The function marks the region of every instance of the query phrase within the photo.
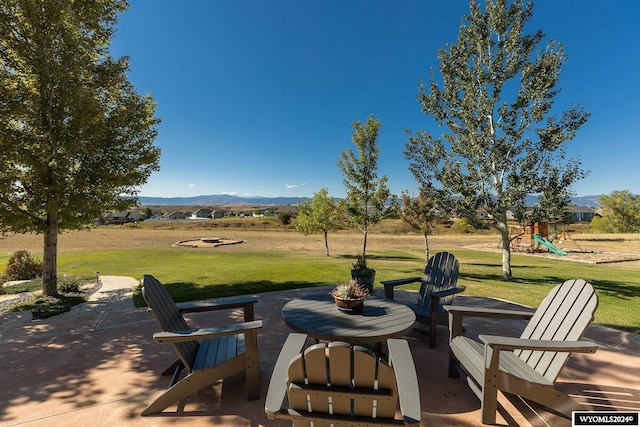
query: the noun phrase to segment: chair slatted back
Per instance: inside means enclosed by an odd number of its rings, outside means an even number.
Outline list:
[[[390,365],[365,348],[340,342],[315,344],[294,358],[289,365],[287,384],[289,406],[303,415],[311,413],[367,417],[382,420],[393,420],[398,406],[398,395],[395,375]],[[311,421],[295,419],[294,426],[307,426]],[[343,425],[338,422],[332,421],[336,425]],[[317,419],[313,425],[319,426]]]
[[[158,323],[163,332],[171,332],[182,331],[191,329],[186,321],[176,306],[175,302],[162,284],[154,277],[150,275],[144,275],[142,281],[142,294],[144,299],[148,306],[150,311]],[[193,368],[195,359],[200,344],[196,341],[187,341],[189,342],[172,343],[173,348],[179,356],[184,365],[190,370]]]
[[[532,339],[566,341],[575,341],[579,340],[594,317],[594,313],[598,304],[598,298],[592,285],[581,279],[575,279],[566,281],[553,288],[535,312],[521,336],[524,339]],[[554,381],[565,364],[571,353],[561,352],[519,350],[514,353],[550,381]]]
[[[422,280],[419,294],[418,305],[430,311],[431,300],[430,294],[435,291],[445,290],[455,287],[457,283],[459,272],[459,263],[455,256],[447,252],[440,252],[430,257],[425,268]],[[445,313],[442,305],[447,305],[452,304],[455,295],[450,295],[439,299],[438,312]]]

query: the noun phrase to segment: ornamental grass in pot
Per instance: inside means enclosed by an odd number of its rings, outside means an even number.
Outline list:
[[[364,303],[364,299],[369,295],[369,291],[355,280],[351,280],[349,281],[338,285],[332,290],[331,294],[333,297],[337,308],[342,311],[349,312],[357,312],[362,310]]]

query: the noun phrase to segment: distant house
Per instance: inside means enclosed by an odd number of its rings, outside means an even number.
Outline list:
[[[567,208],[567,213],[573,223],[580,222],[591,222],[596,213],[596,209],[589,207],[572,205]]]
[[[476,219],[479,220],[484,221],[492,218],[490,216],[485,209],[481,207],[481,208],[476,209]]]
[[[169,219],[176,220],[181,219],[185,219],[191,216],[191,212],[179,211],[171,211],[164,216]]]
[[[108,213],[104,218],[104,224],[121,224],[137,222],[142,220],[141,216],[138,212],[132,211],[125,211],[121,212],[116,212]]]
[[[217,210],[212,212],[211,216],[213,219],[217,219],[224,218],[227,214],[227,212],[221,210]]]
[[[276,216],[280,215],[281,214],[288,214],[293,218],[297,217],[298,213],[298,209],[297,206],[289,205],[285,205],[287,206],[282,206],[276,207],[275,212]]]
[[[210,219],[212,216],[213,210],[208,208],[200,208],[195,212],[191,215],[191,219]]]
[[[494,216],[487,213],[484,209],[485,208],[481,208],[477,210],[476,211],[476,217],[479,219],[486,219],[493,220]],[[512,210],[507,210],[505,214],[506,214],[506,219],[509,221],[515,221],[516,219],[515,215]]]

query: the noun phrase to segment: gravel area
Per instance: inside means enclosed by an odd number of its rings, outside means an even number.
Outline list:
[[[10,308],[15,305],[32,300],[34,297],[33,293],[29,292],[23,292],[25,293],[15,294],[0,295],[0,313],[2,313]]]
[[[23,292],[15,294],[6,294],[0,295],[0,313],[2,313],[14,306],[34,299],[40,295],[40,291],[36,292]],[[65,293],[64,296],[81,296],[87,299],[92,294],[101,288],[101,283],[91,283],[82,287],[81,292],[71,293]]]

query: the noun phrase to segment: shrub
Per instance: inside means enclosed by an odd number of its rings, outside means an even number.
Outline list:
[[[65,275],[62,280],[58,279],[58,287],[61,293],[80,293],[80,280],[75,277],[68,277]]]
[[[458,232],[465,234],[471,233],[473,228],[473,227],[466,218],[461,218],[455,227]]]
[[[26,280],[41,277],[43,276],[43,265],[42,261],[33,258],[29,252],[25,250],[17,251],[12,255],[8,261],[5,273],[7,280]]]

